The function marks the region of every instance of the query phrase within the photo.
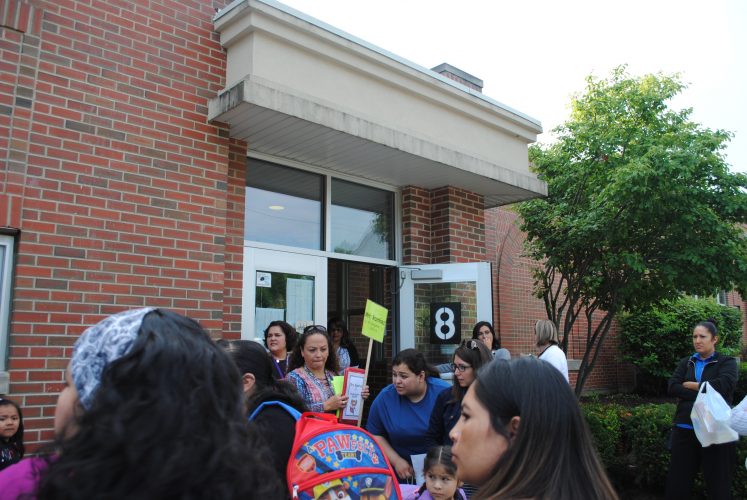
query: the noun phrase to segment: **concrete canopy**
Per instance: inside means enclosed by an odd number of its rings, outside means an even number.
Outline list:
[[[230,136],[247,142],[249,150],[399,187],[412,185],[430,189],[449,185],[484,195],[486,208],[546,195],[546,185],[529,171],[527,147],[543,131],[539,122],[441,75],[404,60],[286,6],[270,0],[237,0],[215,15],[215,27],[227,52],[226,90],[209,102],[209,120],[230,124]]]

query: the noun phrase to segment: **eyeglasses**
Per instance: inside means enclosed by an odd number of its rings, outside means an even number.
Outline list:
[[[303,333],[303,334],[319,332],[326,333],[327,331],[325,327],[321,325],[309,325],[304,328]]]
[[[477,340],[473,339],[463,339],[460,345],[463,347],[467,347],[468,349],[475,350],[479,350],[479,345]],[[463,371],[465,370],[460,370]]]
[[[462,364],[451,363],[451,372],[458,371],[461,373],[465,372],[467,369],[472,368],[470,365]]]

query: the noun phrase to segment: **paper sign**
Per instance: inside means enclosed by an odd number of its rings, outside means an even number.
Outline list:
[[[385,307],[379,305],[371,300],[367,300],[362,328],[362,334],[378,342],[383,342],[386,326],[386,322],[388,311]]]
[[[356,426],[362,414],[363,403],[362,392],[365,382],[365,370],[357,368],[346,368],[344,378],[344,386],[343,390],[345,395],[349,398],[347,404],[344,408],[340,417],[340,421],[346,423],[350,423]]]
[[[427,454],[418,454],[416,455],[410,455],[411,460],[414,473],[415,473],[415,484],[420,485],[425,482],[424,475],[424,460]]]
[[[259,270],[256,274],[256,287],[271,287],[272,277],[271,273],[267,272],[259,272]]]

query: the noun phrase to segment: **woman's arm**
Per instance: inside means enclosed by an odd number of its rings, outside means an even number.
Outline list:
[[[380,435],[374,435],[374,437],[381,447],[400,479],[405,480],[414,476],[414,472],[412,467],[409,462],[400,456],[389,443],[387,439]]]
[[[718,362],[716,363],[717,373],[716,377],[707,379],[710,385],[723,396],[727,402],[731,402],[738,377],[738,367],[735,358],[728,356],[724,356],[719,358]]]
[[[430,416],[429,423],[425,438],[425,443],[429,449],[434,446],[442,444],[445,432],[445,428],[443,420],[445,408],[445,404],[452,389],[448,388],[442,391],[437,397],[432,411]]]
[[[688,364],[689,358],[686,358],[681,360],[668,382],[668,394],[684,400],[694,401],[697,398],[698,386],[697,382],[685,380],[688,368]]]

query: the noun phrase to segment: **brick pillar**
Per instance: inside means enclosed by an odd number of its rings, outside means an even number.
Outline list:
[[[402,227],[403,249],[403,263],[407,265],[412,264],[429,264],[431,260],[431,203],[429,191],[419,187],[409,186],[402,190]]]
[[[484,199],[480,195],[458,188],[448,186],[432,190],[431,195],[431,258],[433,263],[474,262],[487,260],[485,235]]]

